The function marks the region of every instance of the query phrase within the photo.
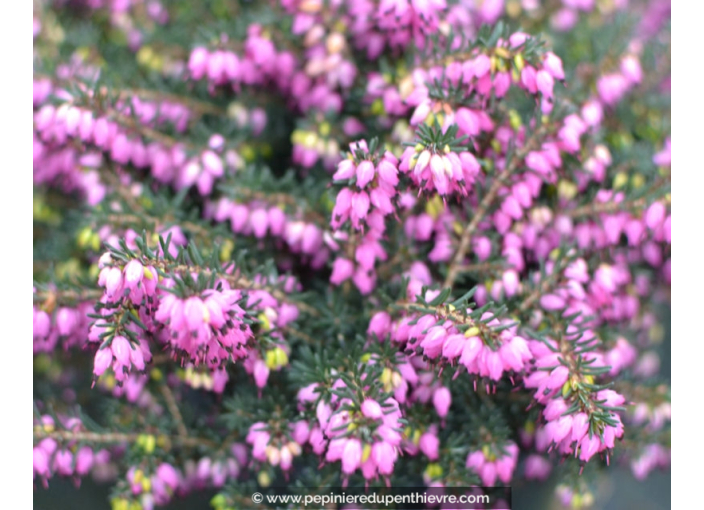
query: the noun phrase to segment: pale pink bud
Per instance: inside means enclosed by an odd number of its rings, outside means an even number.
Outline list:
[[[462,133],[471,136],[475,136],[479,134],[480,130],[480,121],[477,115],[474,111],[467,108],[462,107],[457,109],[455,116],[455,121],[459,127]]]
[[[529,34],[522,32],[516,32],[509,37],[509,43],[512,48],[517,48],[524,44],[529,37]]]
[[[292,465],[293,457],[291,451],[287,445],[284,445],[280,451],[280,466],[282,470],[286,471],[290,469]]]
[[[133,349],[131,348],[129,353],[130,355],[130,361],[133,366],[138,370],[145,370],[144,354],[140,346]]]
[[[365,399],[361,407],[362,414],[367,418],[378,419],[382,417],[382,411],[381,407],[377,401],[370,399]]]
[[[486,459],[481,451],[475,451],[468,455],[466,463],[466,467],[475,471],[481,470],[486,462]]]
[[[552,76],[548,72],[544,70],[539,70],[536,76],[536,82],[538,90],[547,98],[552,98],[553,94],[554,81]]]
[[[545,480],[549,475],[552,469],[552,465],[549,460],[539,455],[532,454],[526,459],[525,468],[525,477],[528,479]]]
[[[356,183],[358,187],[363,188],[373,179],[375,174],[375,170],[374,166],[372,162],[367,160],[363,160],[357,167],[356,171],[357,181]]]
[[[110,348],[102,348],[97,351],[94,360],[94,367],[93,371],[94,375],[98,377],[102,375],[110,365],[112,362],[113,356],[112,352]]]
[[[303,444],[308,441],[310,434],[310,428],[308,424],[305,420],[300,420],[295,423],[292,433],[292,438],[295,442],[299,444]]]
[[[592,456],[598,452],[601,446],[601,441],[599,437],[595,434],[590,437],[586,434],[581,440],[579,445],[580,449],[580,454],[579,456],[580,460],[587,462]]]
[[[567,380],[569,373],[569,369],[566,367],[561,365],[561,366],[555,368],[551,373],[547,381],[546,386],[551,389],[561,388]]]
[[[342,471],[346,474],[351,474],[361,465],[362,451],[362,445],[358,438],[347,439],[342,452]]]
[[[390,315],[386,312],[382,311],[383,312],[378,312],[373,315],[368,328],[367,333],[370,335],[376,335],[379,339],[383,340],[384,338],[389,332],[391,324],[391,319]]]
[[[490,71],[491,65],[491,61],[489,57],[484,54],[480,54],[474,59],[473,64],[473,68],[474,76],[480,78]]]
[[[444,344],[442,349],[442,353],[443,357],[451,360],[457,358],[461,354],[466,342],[466,339],[463,334],[454,334],[448,336]]]
[[[85,475],[89,472],[93,465],[94,460],[94,456],[93,451],[89,446],[82,446],[78,451],[76,455],[76,473],[79,475]]]
[[[224,74],[225,66],[225,56],[223,51],[216,51],[208,56],[207,65],[207,70],[208,78],[212,81],[216,83],[220,83]]]
[[[499,98],[503,97],[508,91],[510,87],[511,81],[511,75],[507,72],[499,72],[495,75],[493,84],[495,96]]]
[[[127,287],[132,288],[138,287],[144,275],[144,270],[142,264],[137,260],[132,260],[124,267],[124,280]]]
[[[482,481],[485,486],[492,486],[495,484],[497,475],[496,468],[496,464],[493,462],[487,462],[481,467],[479,474]]]
[[[548,403],[543,411],[543,414],[547,421],[552,421],[557,419],[567,411],[568,407],[564,399],[560,398],[554,398]]]
[[[174,467],[167,463],[162,463],[156,470],[156,476],[168,486],[172,489],[177,488],[179,484],[180,478],[178,471]]]
[[[279,207],[274,207],[269,209],[267,213],[268,217],[267,219],[270,231],[273,236],[280,236],[283,234],[286,223],[286,218],[285,214]]]
[[[554,421],[549,422],[546,427],[546,432],[554,443],[559,443],[572,431],[573,419],[572,415],[565,415]]]
[[[521,83],[526,90],[532,94],[536,94],[538,90],[537,83],[537,74],[535,68],[527,64],[521,72]]]
[[[268,227],[268,217],[267,212],[264,208],[260,208],[253,211],[250,215],[249,220],[253,230],[256,237],[260,239],[266,236],[266,234]]]
[[[430,432],[426,432],[421,435],[419,442],[419,447],[422,453],[427,456],[429,460],[433,461],[439,458],[438,451],[439,453],[439,441],[438,437],[434,434]]]
[[[118,335],[113,338],[111,345],[112,354],[116,357],[117,363],[123,366],[130,366],[130,355],[131,347],[129,341],[123,336]]]
[[[204,169],[214,177],[220,177],[223,175],[224,171],[223,163],[221,159],[217,154],[210,150],[202,152],[201,159]]]
[[[664,205],[660,202],[655,202],[650,205],[646,211],[644,219],[647,226],[650,230],[654,230],[658,228],[663,222],[665,218],[666,213],[666,209]]]
[[[394,164],[384,158],[377,166],[377,170],[379,174],[381,180],[393,187],[397,186],[399,182],[398,175],[398,169]]]
[[[547,52],[544,57],[543,66],[546,71],[554,78],[560,81],[564,80],[565,76],[563,68],[562,60],[556,55],[552,52]]]
[[[253,374],[255,381],[255,383],[258,388],[262,388],[266,385],[270,371],[265,362],[261,359],[257,359],[254,364],[253,370]]]
[[[230,52],[224,52],[223,62],[224,74],[229,81],[237,81],[240,77],[240,73],[241,67],[240,62],[238,58],[234,53]],[[255,132],[257,131],[255,128]]]
[[[73,462],[73,456],[70,451],[66,450],[59,450],[54,457],[54,462],[55,468],[59,474],[65,475],[67,476],[72,474],[73,472],[72,466]]]
[[[330,282],[335,285],[339,285],[344,281],[350,278],[354,272],[354,266],[353,262],[347,259],[341,258],[337,258],[333,264],[332,273],[330,277]]]
[[[471,336],[473,337],[468,338],[464,345],[459,361],[463,365],[468,368],[475,360],[479,354],[482,350],[483,344],[480,338],[476,336]]]
[[[430,162],[431,158],[431,153],[427,150],[423,150],[418,157],[415,167],[413,168],[415,175],[420,175],[425,168],[427,167]]]
[[[344,159],[337,164],[337,170],[332,178],[336,181],[341,180],[346,180],[352,178],[355,174],[357,170],[355,166],[353,161],[349,159]]]
[[[51,325],[51,321],[49,315],[45,312],[41,310],[35,312],[33,318],[33,336],[36,338],[45,338],[49,333]]]
[[[450,390],[446,387],[443,386],[435,390],[433,394],[433,404],[439,416],[443,418],[447,416],[452,400]]]
[[[632,55],[629,55],[622,58],[620,66],[621,73],[632,83],[636,84],[642,82],[643,72],[640,63],[636,57]]]
[[[41,476],[48,477],[49,475],[49,456],[45,450],[38,446],[33,448],[33,468],[35,472]]]
[[[378,469],[380,475],[387,476],[393,473],[394,463],[397,457],[396,450],[386,441],[373,443],[372,452],[372,456]]]
[[[301,249],[303,253],[312,254],[316,253],[319,250],[323,243],[323,235],[320,229],[314,223],[309,223],[303,230],[301,242]]]
[[[201,328],[204,322],[205,312],[205,307],[203,301],[199,298],[194,296],[187,299],[183,306],[183,314],[190,331],[196,331]]]
[[[197,47],[191,52],[188,63],[188,69],[192,78],[198,80],[204,76],[208,64],[209,54],[207,49],[203,47]]]
[[[491,254],[491,241],[487,237],[481,236],[483,237],[478,237],[473,241],[473,245],[474,251],[480,261],[484,261],[488,259]]]
[[[107,270],[105,282],[106,293],[108,297],[112,297],[116,295],[115,294],[120,292],[122,288],[123,279],[123,275],[119,268],[113,267]]]
[[[542,308],[548,311],[554,311],[559,310],[565,307],[565,300],[562,298],[554,294],[548,294],[541,297],[540,302]]]
[[[438,357],[442,351],[443,345],[447,337],[447,330],[441,326],[433,326],[428,331],[428,332],[419,345],[424,349],[424,355],[432,359],[434,359]]]
[[[589,425],[589,419],[586,413],[581,412],[574,415],[572,429],[571,441],[580,441],[587,433]]]
[[[508,484],[511,480],[514,468],[515,468],[515,463],[510,456],[503,456],[496,461],[496,470],[498,477],[504,484]]]
[[[357,227],[360,219],[364,219],[367,215],[370,204],[370,200],[368,194],[365,192],[361,192],[357,193],[354,193],[351,198],[351,211],[350,213],[353,225]]]

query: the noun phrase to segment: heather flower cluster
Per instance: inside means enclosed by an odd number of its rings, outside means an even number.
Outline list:
[[[36,3],[34,14],[33,150],[34,214],[33,349],[34,360],[33,477],[38,496],[58,478],[109,480],[112,510],[148,510],[211,490],[214,510],[250,507],[252,493],[287,484],[309,487],[485,487],[553,483],[555,504],[587,508],[614,464],[627,466],[638,481],[670,464],[671,389],[661,366],[667,357],[672,255],[669,2],[659,0],[597,1],[411,0],[208,2],[133,0],[50,0]]]

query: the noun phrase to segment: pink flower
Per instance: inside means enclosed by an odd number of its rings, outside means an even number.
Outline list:
[[[375,175],[375,170],[374,166],[372,162],[367,160],[363,160],[357,167],[356,171],[357,181],[356,183],[359,188],[364,188],[370,182],[371,182]]]
[[[345,441],[341,457],[342,463],[342,472],[348,475],[353,473],[361,465],[362,451],[362,446],[359,440],[360,439],[352,438]]]
[[[346,180],[351,178],[357,173],[357,169],[351,159],[344,159],[339,162],[337,166],[337,170],[333,176],[332,179],[336,181],[342,180]]]
[[[131,347],[129,341],[125,337],[117,335],[113,339],[111,345],[111,349],[114,356],[118,365],[129,367],[130,365],[130,355]]]
[[[206,48],[202,47],[195,47],[191,53],[188,63],[188,69],[192,78],[195,80],[200,80],[205,74],[208,63],[209,54]]]
[[[361,407],[362,414],[367,418],[378,419],[382,418],[382,411],[381,407],[378,402],[370,399],[365,399]]]
[[[396,449],[387,442],[385,441],[376,441],[372,447],[372,451],[371,455],[375,462],[378,470],[381,475],[387,476],[393,474],[394,464],[398,455]]]
[[[350,202],[351,208],[350,215],[353,226],[356,228],[360,228],[360,220],[362,220],[366,217],[369,210],[370,202],[369,195],[365,192],[352,193]]]
[[[354,271],[354,264],[350,260],[342,258],[337,258],[333,264],[333,268],[332,273],[329,281],[335,285],[340,285],[344,281],[348,279],[353,275]]]
[[[530,479],[543,480],[547,479],[551,471],[552,467],[551,463],[545,458],[539,455],[532,454],[526,459],[525,468],[525,478]]]
[[[439,416],[442,418],[446,417],[450,408],[452,399],[451,397],[450,390],[443,386],[435,390],[433,394],[433,404]]]
[[[544,70],[537,71],[536,79],[536,83],[537,87],[541,94],[547,98],[553,98],[553,92],[554,82],[553,77],[548,71]]]
[[[621,61],[620,66],[621,73],[625,76],[627,80],[634,84],[639,84],[642,80],[643,73],[639,62],[636,56],[632,55],[628,55],[623,57]]]
[[[141,263],[137,260],[133,260],[126,264],[124,271],[124,282],[127,287],[131,289],[137,288],[140,284],[144,275],[144,269]]]
[[[254,364],[253,372],[255,383],[258,388],[265,388],[269,375],[270,371],[265,362],[261,359],[257,359]]]
[[[95,356],[94,363],[94,367],[93,371],[96,377],[98,377],[102,375],[110,365],[112,362],[113,356],[112,352],[110,348],[102,348],[97,351]]]
[[[554,78],[561,81],[564,80],[565,76],[563,68],[562,61],[559,57],[552,52],[547,52],[544,57],[543,64],[545,70]]]
[[[565,303],[564,299],[554,294],[548,294],[541,297],[540,302],[541,307],[548,311],[554,311],[562,309],[565,307]]]
[[[429,431],[427,431],[421,435],[419,442],[419,447],[423,454],[427,456],[429,460],[433,461],[439,458],[438,451],[439,453],[439,440],[436,434]]]
[[[373,315],[368,328],[367,333],[370,335],[376,335],[381,341],[389,333],[391,325],[391,319],[390,315],[386,312],[382,311],[383,312],[378,312]]]

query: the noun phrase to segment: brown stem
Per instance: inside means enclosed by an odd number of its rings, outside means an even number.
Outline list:
[[[480,203],[471,221],[463,231],[457,251],[448,270],[447,276],[444,282],[444,287],[452,287],[457,276],[459,267],[464,259],[474,233],[492,205],[500,189],[511,175],[516,171],[523,159],[528,153],[536,148],[546,130],[545,125],[538,128],[524,146],[514,154],[506,168],[501,174],[497,175],[489,190]]]
[[[110,108],[105,111],[106,116],[114,120],[124,127],[139,134],[140,135],[160,143],[168,147],[172,147],[178,143],[179,141],[167,135],[149,127],[143,125],[134,119],[117,111]]]
[[[566,215],[573,218],[577,218],[585,216],[592,216],[604,213],[613,213],[626,210],[635,209],[639,209],[647,205],[647,202],[645,198],[640,198],[630,202],[616,202],[594,203],[579,207],[565,212]]]
[[[103,433],[82,431],[78,432],[63,430],[47,432],[40,428],[35,428],[34,433],[34,437],[38,439],[50,438],[58,440],[69,441],[81,441],[104,444],[115,443],[135,443],[142,434],[140,433],[129,433],[109,432]],[[217,443],[206,438],[173,436],[164,436],[169,442],[179,444],[186,447],[204,447],[213,448],[217,446]]]
[[[160,388],[170,414],[171,414],[176,424],[179,437],[184,438],[189,436],[181,413],[178,407],[176,400],[172,391],[167,384],[162,384]]]
[[[460,265],[457,269],[457,274],[476,272],[490,272],[488,273],[499,271],[504,268],[504,264],[495,262],[484,262],[482,263]]]
[[[284,330],[284,331],[292,334],[304,340],[309,343],[315,343],[318,341],[306,333],[303,332],[295,328],[293,328],[289,326],[286,327],[282,329]]]
[[[138,96],[151,101],[168,101],[181,104],[189,108],[194,112],[200,114],[210,113],[215,114],[223,114],[223,109],[209,102],[199,100],[169,92],[140,88],[125,88],[116,91],[119,98],[124,99],[129,99],[134,96]],[[39,73],[34,73],[34,78],[46,79],[50,80],[54,86],[63,87],[74,85],[86,91],[85,85],[81,82],[73,78],[63,79],[58,79],[55,77]],[[98,93],[102,95],[107,95],[107,89],[103,89]]]
[[[79,290],[69,289],[64,290],[42,290],[38,291],[33,294],[33,300],[36,302],[41,302],[55,305],[59,303],[75,303],[85,301],[93,301],[98,299],[103,295],[103,291],[99,289],[83,289]]]

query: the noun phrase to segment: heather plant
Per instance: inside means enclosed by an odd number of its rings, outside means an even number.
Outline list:
[[[660,375],[661,357],[670,351],[662,324],[670,305],[671,234],[670,191],[670,3],[666,0],[292,0],[272,1],[45,0],[35,2],[33,119],[34,217],[34,485],[47,486],[57,477],[111,481],[113,510],[152,509],[195,491],[216,490],[210,504],[217,510],[255,507],[250,494],[268,486],[338,487],[379,486],[519,486],[549,479],[563,505],[590,507],[598,480],[617,464],[628,465],[639,481],[670,462],[670,387]]]

